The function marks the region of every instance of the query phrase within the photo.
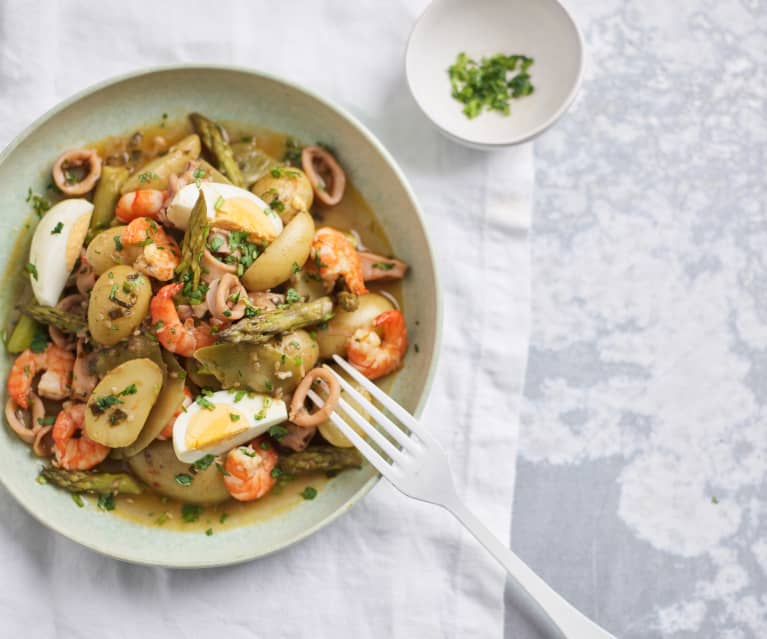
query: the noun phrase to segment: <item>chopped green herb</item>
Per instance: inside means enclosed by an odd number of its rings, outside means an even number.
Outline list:
[[[207,536],[211,536],[213,535],[213,531],[212,528],[208,528],[205,532],[206,537]]]
[[[48,333],[41,326],[36,332],[33,337],[31,342],[30,347],[33,353],[40,353],[44,352],[47,348],[48,344]]]
[[[295,262],[293,262],[291,267],[292,271],[292,273],[297,274],[300,270],[300,269],[299,265]]]
[[[230,474],[225,468],[223,464],[219,462],[216,462],[216,467],[220,473],[224,476],[229,476]]]
[[[289,304],[293,304],[301,301],[301,295],[297,291],[297,290],[293,288],[289,288],[286,293],[286,302]]]
[[[300,495],[306,500],[313,500],[317,495],[317,490],[310,486],[306,486]]]
[[[100,510],[105,511],[111,511],[115,509],[114,495],[109,494],[107,495],[101,495],[98,500],[97,505]]]
[[[182,486],[189,486],[192,484],[193,480],[192,476],[186,473],[180,473],[175,475],[175,479],[176,483]]]
[[[215,405],[203,395],[199,395],[194,401],[202,408],[206,410],[210,410],[211,411],[215,409]]]
[[[76,493],[71,493],[71,497],[73,501],[79,508],[83,508],[85,504],[80,494]]]
[[[155,519],[155,523],[158,525],[162,525],[167,521],[169,517],[167,512],[165,512]]]
[[[241,390],[237,390],[235,393],[234,398],[234,402],[237,403],[243,399],[247,393],[247,391]]]
[[[30,186],[25,201],[31,204],[36,214],[40,217],[51,208],[51,202],[46,198],[34,193]]]
[[[37,269],[35,265],[31,263],[28,263],[25,265],[25,269],[37,282],[38,278],[38,273]]]
[[[215,252],[219,250],[224,243],[224,239],[218,235],[214,235],[210,240],[208,245],[211,251]]]
[[[717,504],[719,503],[718,497],[714,496],[711,499],[711,503],[716,505]]]
[[[392,270],[395,266],[394,263],[388,262],[376,262],[372,264],[372,267],[379,270],[388,271]]]
[[[256,457],[257,453],[252,448],[244,446],[241,446],[239,449],[242,454],[252,458]]]
[[[54,425],[56,417],[50,416],[52,417],[37,418],[37,423],[42,426]]]
[[[140,183],[144,184],[160,177],[153,172],[149,171],[139,173],[138,178]]]
[[[268,435],[278,440],[287,435],[289,431],[283,426],[279,425],[275,425],[270,427],[268,431]]]
[[[195,471],[200,471],[205,470],[212,464],[215,459],[215,456],[211,454],[208,454],[200,459],[194,462],[192,466]]]
[[[253,141],[253,136],[247,135],[249,136],[242,136],[240,139],[241,142],[245,142],[248,143]]]
[[[192,504],[184,504],[182,507],[181,513],[183,521],[188,523],[192,523],[198,520],[200,515],[202,511],[202,507],[200,505]]]
[[[224,512],[225,513],[222,513],[219,519],[220,524],[224,524],[227,519],[228,519],[230,515],[229,514]]]
[[[216,210],[220,210],[223,206],[225,201],[223,197],[224,196],[219,195],[214,204],[214,209]]]
[[[241,416],[235,413],[230,413],[230,420],[233,422],[239,421]]]
[[[301,166],[301,154],[304,147],[297,140],[289,136],[286,140],[286,145],[282,160],[294,166]]]
[[[63,231],[64,226],[62,222],[58,222],[51,231],[50,233],[53,234],[59,234]]]
[[[461,51],[448,69],[451,86],[451,96],[463,104],[463,113],[470,119],[477,117],[483,110],[496,111],[506,115],[510,113],[509,103],[512,99],[530,95],[534,90],[528,70],[535,60],[523,55],[509,55],[499,54],[489,57],[483,57],[479,63]]]

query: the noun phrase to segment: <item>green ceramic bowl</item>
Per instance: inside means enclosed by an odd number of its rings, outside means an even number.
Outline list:
[[[0,253],[9,256],[28,214],[27,188],[44,193],[53,159],[67,148],[153,122],[165,111],[173,119],[195,109],[216,118],[258,124],[308,140],[321,139],[333,145],[346,161],[346,170],[379,217],[398,255],[413,266],[402,290],[412,341],[420,345],[420,354],[409,356],[404,370],[397,376],[391,393],[402,405],[418,414],[422,408],[434,371],[440,336],[440,298],[435,264],[418,205],[404,176],[378,140],[349,114],[312,93],[280,79],[243,69],[202,66],[156,69],[106,82],[73,96],[40,118],[18,137],[0,154]],[[35,483],[40,463],[8,427],[0,429],[0,481],[35,518],[71,539],[94,550],[129,562],[174,567],[220,566],[252,559],[283,549],[329,524],[368,492],[379,477],[370,467],[339,475],[314,499],[258,524],[206,536],[143,526],[97,511],[92,505],[77,510],[67,493]],[[15,300],[8,285],[0,296],[3,317]],[[25,260],[24,256],[6,267],[20,274]],[[4,381],[12,359],[5,357],[0,364]]]

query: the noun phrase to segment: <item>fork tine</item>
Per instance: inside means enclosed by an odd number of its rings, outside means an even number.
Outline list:
[[[416,449],[417,443],[406,434],[402,429],[393,422],[366,398],[357,391],[351,384],[332,369],[328,369],[333,373],[345,391],[361,406],[363,410],[371,415],[378,423],[381,428],[390,435],[401,445],[403,449],[414,451]]]
[[[373,449],[368,443],[335,412],[330,414],[330,419],[354,445],[367,460],[372,465],[387,479],[391,480],[393,475],[393,469],[391,465],[382,458],[380,454]]]
[[[380,433],[376,427],[360,416],[358,412],[351,407],[345,400],[341,399],[339,405],[351,420],[358,425],[360,429],[382,449],[384,453],[390,457],[392,461],[404,462],[404,455],[387,439]],[[310,389],[307,394],[314,403],[321,407],[324,403],[317,393]]]
[[[345,360],[337,355],[333,355],[333,359],[339,366],[383,405],[388,410],[394,415],[410,430],[418,433],[419,429],[419,424],[414,417],[387,394],[358,371]]]

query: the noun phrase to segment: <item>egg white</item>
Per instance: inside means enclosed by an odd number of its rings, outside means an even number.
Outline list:
[[[251,201],[261,209],[265,210],[277,234],[281,233],[283,226],[281,218],[275,213],[270,208],[266,203],[248,190],[228,184],[206,182],[198,186],[194,183],[185,186],[174,196],[167,209],[167,219],[177,228],[186,230],[189,218],[201,191],[205,199],[208,218],[212,220],[215,218],[215,205],[219,197],[225,200],[233,198],[244,198]]]
[[[42,218],[36,227],[30,246],[29,263],[35,266],[37,276],[30,275],[31,286],[35,297],[40,304],[50,306],[57,304],[76,261],[86,236],[94,206],[90,201],[80,198],[62,200],[52,207]]]
[[[248,442],[267,431],[270,427],[287,421],[287,408],[284,401],[260,394],[251,393],[241,397],[240,401],[235,401],[236,391],[223,390],[215,392],[204,398],[215,406],[223,406],[242,416],[236,425],[242,424],[242,430],[220,442],[198,448],[191,448],[187,441],[187,431],[194,417],[198,415],[203,418],[210,410],[201,406],[195,401],[176,420],[173,427],[173,444],[176,457],[184,463],[192,463],[209,454],[219,455]]]

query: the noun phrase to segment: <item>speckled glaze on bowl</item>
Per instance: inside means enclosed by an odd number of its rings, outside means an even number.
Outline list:
[[[90,88],[62,103],[27,128],[0,154],[0,250],[7,261],[31,208],[25,201],[28,186],[43,193],[49,181],[51,163],[64,149],[157,121],[163,112],[173,119],[196,109],[218,119],[257,124],[310,141],[320,139],[334,145],[350,177],[374,209],[398,255],[413,266],[402,288],[411,339],[420,345],[420,354],[408,356],[405,369],[398,375],[391,392],[398,401],[418,415],[432,380],[439,345],[441,306],[434,260],[416,200],[401,171],[377,139],[349,114],[308,91],[267,74],[229,67],[189,66],[156,69],[119,78]],[[33,516],[56,531],[93,550],[130,562],[171,567],[201,567],[225,565],[253,559],[287,547],[332,522],[372,488],[379,476],[369,467],[335,477],[315,500],[304,502],[286,512],[254,525],[217,533],[213,544],[206,536],[143,526],[98,511],[92,503],[83,509],[74,508],[68,493],[35,483],[40,463],[7,427],[0,428],[0,481]],[[14,302],[12,288],[6,285],[0,295],[2,318]],[[3,356],[0,366],[4,391],[11,358]],[[20,274],[26,259],[5,266]]]

